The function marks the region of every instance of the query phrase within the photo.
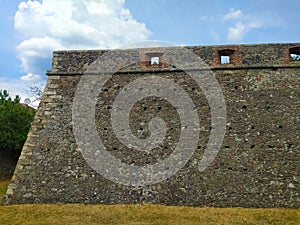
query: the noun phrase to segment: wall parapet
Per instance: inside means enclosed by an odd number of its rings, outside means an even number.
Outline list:
[[[300,63],[291,60],[290,51],[294,49],[293,53],[300,47],[300,43],[289,43],[287,44],[268,44],[246,45],[235,45],[213,46],[189,46],[185,47],[197,55],[211,68],[222,69],[227,67],[231,68],[238,67],[243,67],[248,68],[248,66],[288,66],[286,65],[296,66],[300,64]],[[52,72],[47,74],[60,72],[73,73],[83,73],[88,67],[92,63],[106,53],[110,51],[120,52],[120,55],[125,58],[128,57],[138,57],[141,63],[130,66],[129,71],[152,70],[161,70],[171,68],[168,64],[168,56],[164,55],[164,50],[173,49],[179,49],[184,47],[166,47],[164,48],[153,48],[149,49],[145,48],[141,49],[113,50],[87,50],[55,51],[53,55]],[[157,58],[161,57],[161,65],[151,65],[150,60],[150,56],[154,56],[158,53]],[[225,63],[222,64],[221,60],[222,54],[232,57],[231,62]],[[228,54],[229,50],[232,53]]]

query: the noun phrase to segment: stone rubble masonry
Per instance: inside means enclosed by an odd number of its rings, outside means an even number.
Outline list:
[[[222,88],[227,108],[226,134],[220,150],[215,160],[205,171],[199,173],[198,164],[206,147],[210,132],[210,107],[202,90],[186,73],[169,65],[168,55],[163,54],[167,48],[128,50],[118,50],[123,61],[137,56],[141,62],[123,68],[109,79],[99,94],[95,117],[98,133],[109,152],[128,164],[145,165],[167,157],[172,153],[180,136],[180,118],[173,106],[165,100],[154,97],[145,98],[137,103],[131,112],[130,120],[132,132],[139,138],[149,137],[148,122],[155,116],[161,117],[170,128],[162,144],[150,154],[129,150],[116,138],[111,125],[110,114],[114,98],[129,83],[142,76],[157,76],[167,78],[180,85],[189,95],[197,107],[200,121],[200,134],[197,148],[189,162],[172,177],[160,183],[142,187],[134,187],[118,184],[106,179],[93,170],[86,162],[78,149],[73,132],[72,113],[73,98],[78,82],[91,63],[108,51],[100,50],[76,51],[54,51],[52,70],[47,72],[48,79],[46,88],[18,163],[4,199],[4,204],[60,203],[109,204],[146,203],[174,205],[225,207],[275,207],[300,208],[300,62],[290,60],[289,49],[300,47],[300,43],[286,44],[233,45],[227,46],[203,46],[185,47],[199,56],[210,66]],[[228,54],[231,60],[229,64],[221,64],[220,55]],[[150,58],[156,55],[160,57],[159,65],[150,65]],[[172,50],[183,47],[168,47]],[[104,62],[109,67],[111,62]]]

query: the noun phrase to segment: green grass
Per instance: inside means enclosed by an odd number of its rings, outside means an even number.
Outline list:
[[[232,225],[238,224],[255,225],[266,225],[270,224],[279,225],[300,225],[300,210],[286,209],[256,209],[234,208],[204,208],[182,207],[154,205],[100,205],[61,204],[57,205],[26,205],[0,206],[0,225],[13,224],[31,225],[38,224],[84,224],[88,225],[93,224],[105,224],[148,225],[159,225],[170,224],[174,225],[191,224],[207,224],[211,225],[215,224]],[[5,194],[5,190],[9,181],[0,181],[0,199]]]

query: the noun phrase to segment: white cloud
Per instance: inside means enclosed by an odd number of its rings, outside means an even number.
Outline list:
[[[230,9],[228,13],[227,14],[223,16],[223,20],[231,20],[235,21],[234,25],[229,26],[227,35],[227,39],[230,41],[238,42],[243,40],[246,34],[252,29],[256,29],[261,27],[262,26],[262,22],[261,22],[257,19],[256,19],[252,16],[244,14],[241,10],[237,9],[239,10]]]
[[[51,69],[51,55],[53,50],[64,49],[65,47],[59,43],[56,39],[47,36],[40,38],[31,38],[21,42],[16,48],[19,54],[20,59],[22,64],[21,66],[24,72],[31,74],[36,74],[30,78],[38,79],[43,77],[47,69]]]
[[[33,81],[40,80],[41,79],[40,75],[34,75],[30,73],[28,73],[28,74],[21,77],[20,79],[24,81]]]
[[[43,0],[40,2],[36,0],[28,0],[20,3],[14,18],[15,28],[19,35],[21,41],[17,48],[22,65],[22,68],[25,73],[39,75],[42,77],[46,70],[51,68],[51,55],[52,51],[60,49],[99,49],[114,48],[124,44],[147,40],[151,34],[146,25],[137,21],[132,17],[131,13],[125,6],[125,0]]]
[[[237,22],[234,27],[229,27],[228,32],[228,36],[227,36],[229,40],[234,41],[241,41],[243,38],[247,30],[247,27],[241,22]]]
[[[230,9],[230,10],[223,18],[224,20],[231,19],[238,19],[242,17],[243,15],[242,11],[238,9],[239,10]]]
[[[258,21],[251,21],[248,25],[247,23],[247,27],[251,29],[254,28],[258,28],[262,27],[262,23],[261,22],[257,20]]]
[[[259,28],[262,26],[260,22],[259,21],[255,21],[247,23],[246,23],[239,21],[237,22],[236,22],[234,26],[230,26],[228,29],[228,33],[227,36],[228,40],[233,41],[242,41],[244,37],[250,30],[255,28]]]
[[[113,6],[108,4],[104,1],[101,1],[101,0],[97,2],[93,1],[88,3],[87,5],[87,9],[89,13],[93,14],[97,14],[101,15],[106,14],[112,14],[114,13]]]
[[[33,86],[35,83],[31,81],[25,81],[18,79],[12,79],[4,78],[0,77],[0,90],[7,90],[9,93],[10,97],[14,98],[17,94],[18,95],[21,97],[21,103],[24,103],[24,99],[28,98],[33,102],[29,105],[36,108],[38,107],[39,101],[35,101],[35,99],[29,92],[29,87]]]

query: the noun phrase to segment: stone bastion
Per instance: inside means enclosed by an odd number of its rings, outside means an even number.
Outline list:
[[[46,87],[30,131],[4,199],[4,204],[60,203],[110,204],[144,203],[174,205],[226,207],[276,207],[299,208],[300,200],[300,44],[296,43],[278,44],[171,47],[109,50],[57,51],[53,53],[52,71],[47,71],[48,79]],[[140,151],[124,143],[116,134],[119,125],[113,122],[111,118],[115,108],[114,103],[124,90],[131,88],[130,84],[143,79],[146,91],[152,80],[165,82],[169,81],[189,96],[192,101],[198,124],[195,133],[190,133],[190,139],[186,138],[182,148],[176,148],[186,128],[181,121],[182,117],[173,103],[159,96],[150,96],[141,98],[133,104],[128,117],[130,129],[134,137],[140,141],[151,137],[154,128],[150,123],[154,117],[164,121],[166,128],[163,138],[148,151]],[[189,153],[187,160],[179,161],[162,171],[145,174],[145,182],[138,182],[135,174],[119,168],[119,164],[130,165],[134,168],[145,168],[150,165],[157,165],[174,155],[176,149],[181,153],[172,158]],[[218,135],[212,116],[218,108],[218,104],[212,105],[214,99],[223,98],[226,109],[223,120],[225,130],[217,152],[206,153],[212,135]],[[93,118],[94,129],[80,129],[87,124],[74,123],[74,108],[76,92],[82,101],[77,101],[77,106],[84,105],[83,114]],[[82,146],[89,148],[94,145],[93,141],[84,142],[86,136],[94,132],[105,148],[100,149],[83,154]],[[175,55],[183,49],[193,54],[201,63],[187,57],[181,60],[181,55]],[[85,95],[85,90],[96,93],[91,108],[84,104],[90,101]],[[208,92],[215,87],[209,85],[213,75],[221,92]],[[100,161],[101,155],[103,151],[118,161]],[[198,163],[213,155],[215,157],[201,170]],[[112,73],[100,86],[95,85],[106,73]],[[90,82],[86,86],[79,84],[84,77],[91,77]],[[156,183],[154,179],[169,171],[174,171]],[[169,86],[157,83],[157,90]],[[188,147],[190,143],[194,143],[192,153]],[[192,77],[201,76],[200,83]],[[153,182],[146,182],[151,175]],[[209,97],[206,93],[218,93]],[[94,158],[96,163],[88,163]],[[127,181],[122,180],[122,176],[127,177]],[[134,93],[138,93],[140,89],[136,88]]]

